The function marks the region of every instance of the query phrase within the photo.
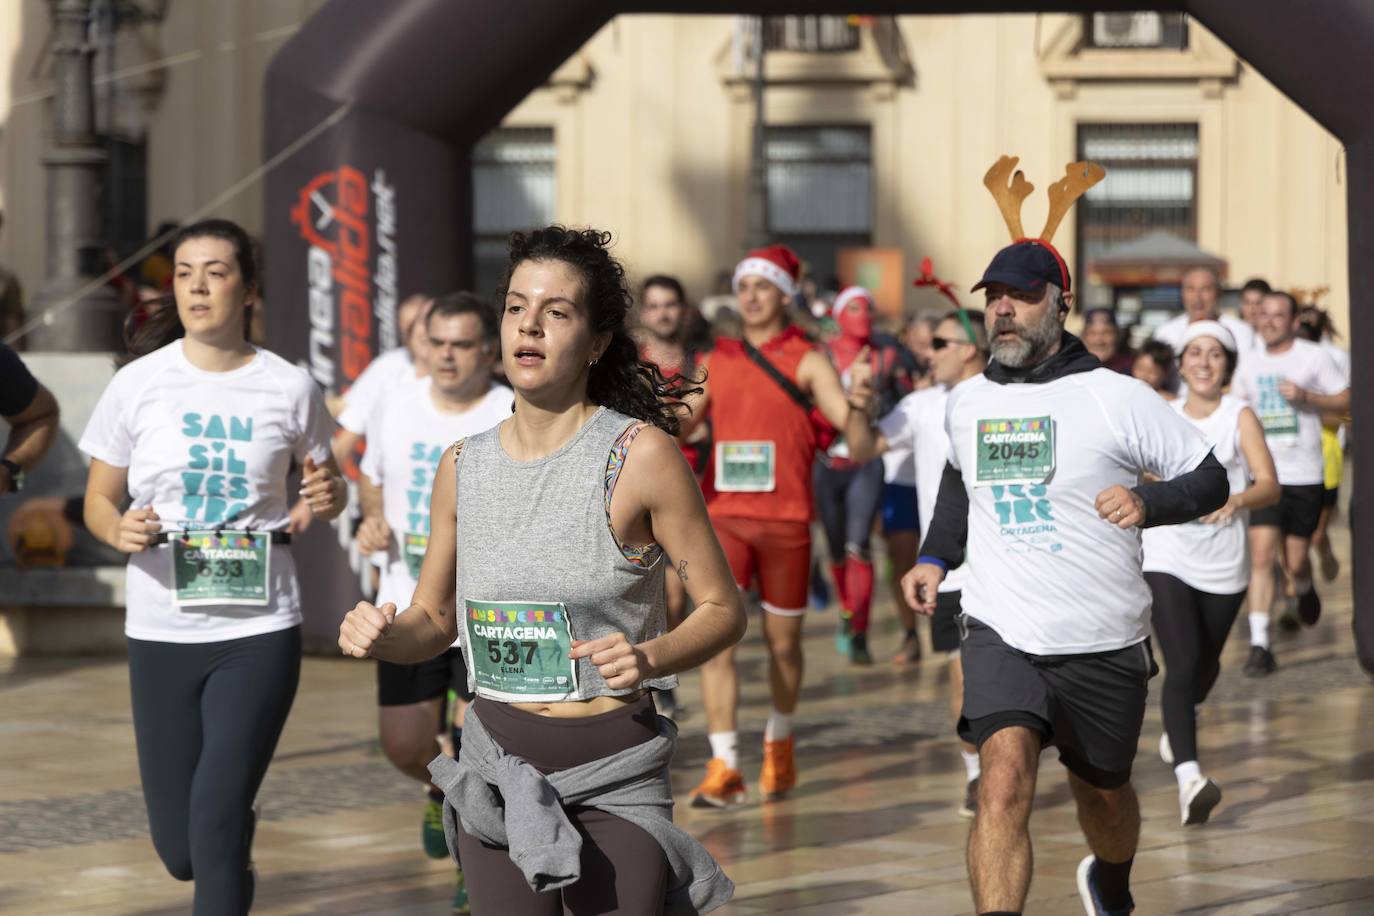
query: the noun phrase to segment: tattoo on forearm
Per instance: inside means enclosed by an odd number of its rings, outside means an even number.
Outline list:
[[[688,565],[686,560],[681,560],[677,568],[677,573],[682,581],[687,581],[688,579],[687,567]]]

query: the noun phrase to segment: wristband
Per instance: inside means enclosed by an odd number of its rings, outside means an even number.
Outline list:
[[[940,558],[927,555],[922,555],[917,558],[917,564],[928,564],[938,566],[943,572],[948,572],[948,564]]]

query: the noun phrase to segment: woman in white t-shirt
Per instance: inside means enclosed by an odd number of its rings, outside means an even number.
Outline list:
[[[293,461],[304,467],[301,492],[316,516],[333,519],[345,506],[345,486],[328,448],[333,425],[321,392],[304,371],[246,340],[248,319],[257,294],[256,267],[247,233],[229,221],[209,220],[183,228],[174,243],[174,307],[164,307],[133,328],[127,342],[134,360],[119,370],[98,403],[79,445],[92,459],[85,500],[85,524],[98,538],[127,554],[126,614],[134,729],[153,844],[169,872],[180,880],[195,880],[195,914],[247,913],[255,890],[249,857],[256,820],[252,805],[294,698],[300,671],[300,594],[288,541],[287,476]]]
[[[1228,474],[1231,496],[1223,508],[1195,522],[1146,529],[1143,533],[1143,571],[1153,597],[1153,626],[1167,666],[1162,698],[1165,735],[1161,743],[1161,755],[1174,765],[1179,788],[1181,821],[1185,825],[1204,823],[1222,795],[1218,786],[1203,775],[1197,761],[1196,708],[1205,698],[1218,677],[1220,654],[1246,594],[1250,573],[1245,523],[1250,510],[1277,503],[1280,492],[1274,465],[1257,416],[1241,400],[1224,393],[1237,362],[1236,342],[1230,331],[1216,321],[1189,324],[1180,355],[1180,369],[1188,394],[1172,403],[1176,410],[1205,434]]]

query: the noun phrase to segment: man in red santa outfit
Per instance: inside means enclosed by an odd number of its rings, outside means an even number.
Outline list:
[[[870,665],[872,660],[867,641],[874,582],[871,542],[875,521],[884,504],[884,464],[880,458],[861,464],[851,460],[847,441],[840,439],[818,457],[813,471],[817,513],[827,538],[833,579],[843,611],[839,643],[855,665]],[[887,412],[912,388],[910,373],[902,366],[895,342],[881,343],[874,338],[874,307],[872,294],[865,288],[853,285],[838,293],[831,313],[841,333],[827,344],[829,354],[846,390],[850,390],[850,369],[862,353],[869,365],[879,417]]]
[[[839,430],[859,454],[874,447],[867,393],[861,388],[851,399],[826,355],[815,347],[789,319],[788,306],[797,291],[800,266],[794,253],[782,245],[752,251],[737,267],[732,281],[743,326],[742,339],[721,338],[705,362],[706,380],[702,394],[690,398],[693,422],[711,420],[714,440],[714,487],[708,497],[709,514],[741,590],[757,580],[763,611],[763,630],[768,653],[772,708],[766,726],[760,790],[765,799],[783,796],[796,784],[792,727],[803,676],[802,620],[807,608],[811,549],[809,526],[813,506],[812,461],[825,436]],[[739,683],[733,647],[702,666],[702,690],[712,754],[705,779],[692,794],[694,806],[724,807],[742,802],[747,792],[738,762],[737,713]],[[854,358],[868,359],[862,349]]]

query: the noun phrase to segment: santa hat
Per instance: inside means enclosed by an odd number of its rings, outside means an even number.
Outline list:
[[[862,300],[868,303],[871,308],[873,304],[873,298],[870,291],[860,286],[849,286],[842,290],[837,296],[833,304],[831,312],[833,318],[838,319],[847,305],[851,302],[857,300]]]
[[[795,296],[800,275],[800,263],[794,252],[786,246],[775,245],[752,251],[736,267],[732,282],[732,289],[737,292],[741,280],[747,276],[760,276],[780,289],[787,297]]]

